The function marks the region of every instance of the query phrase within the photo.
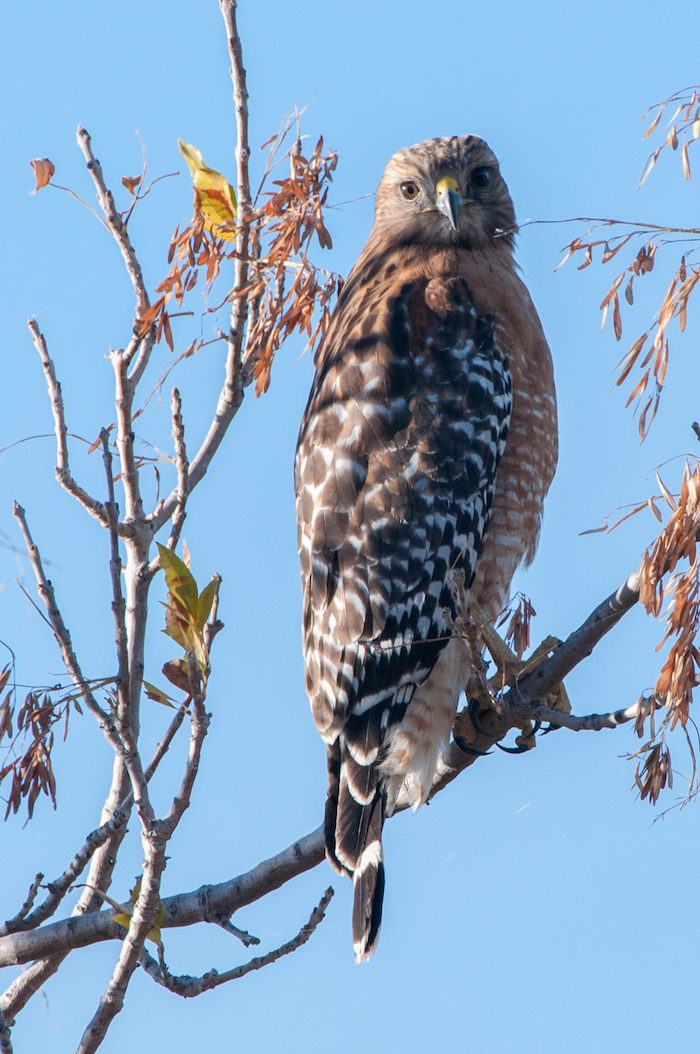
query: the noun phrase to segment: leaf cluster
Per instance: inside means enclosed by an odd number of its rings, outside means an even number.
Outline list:
[[[330,324],[330,302],[338,287],[338,276],[315,267],[307,256],[314,234],[321,248],[332,248],[332,241],[324,221],[323,211],[338,156],[331,150],[324,157],[322,136],[308,160],[300,153],[300,139],[287,153],[290,165],[290,178],[274,181],[275,191],[264,191],[267,179],[280,160],[276,156],[291,126],[288,121],[265,146],[270,146],[270,156],[256,201],[262,197],[268,199],[254,210],[244,227],[237,224],[238,212],[235,192],[223,175],[206,166],[198,149],[179,140],[180,149],[192,172],[194,192],[194,216],[183,229],[177,226],[168,251],[169,275],[155,288],[159,296],[137,322],[142,338],[154,324],[157,343],[163,338],[171,351],[175,348],[168,305],[172,298],[182,308],[186,295],[195,287],[200,271],[204,272],[205,292],[210,293],[226,261],[245,260],[250,266],[250,281],[242,288],[229,290],[222,302],[208,310],[217,311],[225,304],[245,296],[249,306],[245,359],[248,377],[256,381],[256,396],[268,390],[273,360],[283,341],[295,331],[306,334],[311,348]],[[187,351],[193,353],[203,344],[198,340]],[[314,326],[316,311],[322,312]]]
[[[686,328],[688,302],[700,279],[700,265],[693,265],[690,261],[700,248],[700,228],[677,228],[654,224],[644,224],[615,220],[601,220],[591,231],[606,227],[632,227],[632,231],[607,238],[573,238],[565,248],[566,254],[560,266],[577,253],[584,251],[584,260],[576,269],[583,270],[593,262],[595,248],[602,247],[601,264],[609,263],[632,238],[644,238],[645,242],[622,272],[616,276],[600,306],[603,312],[602,329],[611,308],[615,338],[619,342],[623,330],[619,292],[625,278],[629,276],[624,289],[625,300],[631,307],[634,302],[633,286],[635,279],[653,271],[657,249],[680,241],[696,243],[693,248],[685,249],[652,325],[633,343],[619,364],[616,385],[623,385],[636,365],[643,371],[627,400],[627,407],[637,398],[640,439],[645,438],[657,413],[669,362],[669,326],[674,319],[678,320],[680,333]],[[678,93],[648,109],[644,116],[655,110],[656,115],[642,138],[646,138],[656,130],[666,109],[675,102],[679,104],[667,127],[671,126],[664,141],[650,157],[640,182],[641,187],[665,146],[677,147],[683,141],[682,155],[685,179],[691,178],[687,147],[700,136],[700,86]],[[680,115],[681,124],[673,124]]]
[[[11,813],[17,813],[23,801],[27,804],[28,818],[32,817],[37,798],[42,791],[56,808],[56,782],[52,764],[52,750],[54,743],[54,729],[57,724],[64,722],[63,740],[67,738],[71,705],[82,715],[79,699],[83,693],[75,689],[67,691],[61,688],[45,690],[32,689],[18,707],[17,686],[11,686],[0,704],[0,742],[5,748],[4,762],[0,768],[0,783],[6,779],[11,779],[5,818]],[[9,664],[0,674],[0,693],[8,686],[13,669]],[[104,679],[92,683],[104,688],[113,679]]]

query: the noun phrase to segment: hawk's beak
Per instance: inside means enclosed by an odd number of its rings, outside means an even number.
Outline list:
[[[455,177],[444,177],[437,182],[436,187],[437,198],[435,208],[446,216],[454,230],[458,230],[458,221],[459,213],[465,199],[458,193],[459,187]]]

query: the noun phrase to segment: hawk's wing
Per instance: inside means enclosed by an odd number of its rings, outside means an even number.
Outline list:
[[[425,680],[450,635],[441,610],[455,607],[445,575],[450,568],[462,567],[470,584],[488,520],[497,465],[505,444],[510,410],[510,378],[505,350],[498,347],[489,318],[476,318],[464,280],[423,278],[383,292],[379,282],[357,285],[341,306],[322,350],[315,381],[302,424],[297,455],[296,484],[304,601],[304,629],[307,685],[317,726],[327,742],[333,742],[350,717],[380,704],[383,728],[401,717],[415,687]]]
[[[420,278],[392,288],[388,279],[356,281],[339,307],[323,348],[299,440],[296,483],[303,589],[306,682],[316,723],[328,746],[329,785],[325,824],[326,849],[333,865],[354,877],[353,939],[358,963],[373,951],[379,930],[384,879],[381,836],[387,800],[382,781],[401,784],[405,773],[418,773],[415,805],[428,796],[442,737],[447,737],[460,689],[448,664],[431,692],[429,677],[452,633],[442,611],[455,608],[446,573],[461,567],[470,585],[488,521],[498,462],[504,448],[511,406],[511,381],[504,349],[498,346],[490,318],[477,318],[464,279]]]

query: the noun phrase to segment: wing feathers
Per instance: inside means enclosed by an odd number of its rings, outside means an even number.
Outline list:
[[[450,567],[462,567],[471,583],[490,510],[497,464],[505,442],[511,401],[506,349],[496,346],[491,319],[476,317],[466,283],[458,278],[417,280],[402,285],[387,277],[382,295],[380,278],[368,289],[356,281],[352,295],[342,301],[321,353],[316,380],[301,429],[296,474],[302,572],[306,582],[304,622],[307,683],[315,720],[329,747],[329,793],[326,817],[326,841],[330,862],[355,877],[353,932],[358,962],[370,955],[378,935],[384,877],[380,840],[387,799],[381,769],[390,731],[400,725],[415,691],[425,683],[451,634],[442,612],[455,606],[446,578]],[[418,801],[423,800],[438,749],[432,744],[417,780]]]

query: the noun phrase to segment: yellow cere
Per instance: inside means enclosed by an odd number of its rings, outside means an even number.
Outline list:
[[[459,185],[456,179],[452,176],[445,177],[442,177],[436,184],[436,191],[438,195],[442,194],[449,190],[459,193],[460,191]]]

